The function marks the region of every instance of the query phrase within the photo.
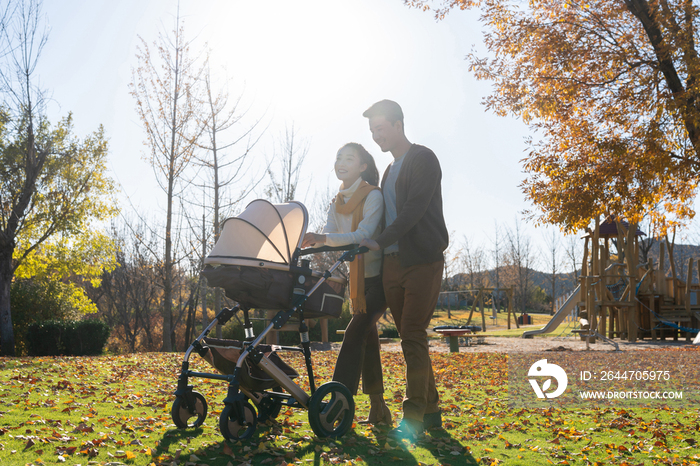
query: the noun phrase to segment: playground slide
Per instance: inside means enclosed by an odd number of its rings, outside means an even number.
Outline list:
[[[536,330],[525,331],[522,336],[524,338],[531,338],[535,335],[549,333],[553,331],[562,323],[575,307],[577,302],[580,300],[580,284],[570,296],[567,300],[550,320],[543,328]]]

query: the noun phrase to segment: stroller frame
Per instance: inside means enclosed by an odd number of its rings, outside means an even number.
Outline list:
[[[219,422],[221,434],[228,440],[246,439],[252,437],[258,422],[264,422],[277,416],[283,406],[306,409],[312,430],[319,437],[341,437],[352,427],[355,406],[352,394],[341,382],[327,382],[316,389],[313,371],[308,330],[304,317],[304,303],[343,262],[350,262],[359,254],[367,252],[368,248],[352,245],[343,247],[329,247],[311,248],[295,251],[293,263],[297,263],[299,256],[328,251],[346,251],[306,294],[302,288],[295,288],[292,308],[278,311],[266,328],[256,338],[249,317],[249,308],[240,305],[223,309],[193,342],[187,350],[183,360],[171,412],[172,419],[178,428],[192,428],[202,426],[207,414],[207,404],[203,395],[195,391],[189,383],[189,378],[202,378],[228,381],[228,390]],[[243,347],[232,374],[221,374],[189,370],[189,358],[194,350],[203,357],[212,349],[202,343],[215,325],[223,325],[243,310],[246,341],[241,342]],[[281,328],[294,314],[298,315],[301,346],[272,346],[272,350],[301,352],[304,356],[310,391],[309,395],[288,375],[260,350],[261,343],[270,331]],[[284,389],[287,393],[277,390],[258,390],[240,385],[245,363],[254,365],[274,380],[278,388]],[[293,266],[292,270],[299,277],[299,283],[312,274],[308,260],[302,260],[302,267]],[[258,407],[257,415],[253,405]]]

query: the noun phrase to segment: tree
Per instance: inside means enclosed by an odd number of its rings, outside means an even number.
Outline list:
[[[161,33],[153,46],[157,56],[151,56],[151,48],[143,38],[137,50],[138,67],[132,73],[130,92],[136,101],[136,108],[147,135],[148,159],[154,169],[159,185],[166,195],[166,222],[164,234],[164,267],[163,286],[164,290],[163,313],[163,351],[172,351],[171,333],[173,329],[173,269],[174,265],[173,242],[174,201],[178,189],[182,189],[182,175],[189,166],[197,145],[197,141],[203,129],[199,118],[202,112],[198,86],[201,69],[189,54],[190,42],[186,41],[184,31],[178,14],[174,30],[169,37]]]
[[[267,189],[268,198],[272,199],[274,202],[283,203],[296,199],[297,189],[303,163],[309,149],[309,145],[307,141],[303,140],[299,140],[298,132],[293,121],[290,125],[286,126],[284,136],[278,141],[279,147],[279,152],[275,151],[273,159],[278,159],[281,164],[281,168],[280,173],[276,173],[271,167],[272,163],[268,164],[267,172],[271,183]]]
[[[25,336],[30,324],[48,320],[80,319],[83,315],[97,312],[97,307],[86,290],[101,286],[101,278],[103,273],[113,270],[116,265],[114,246],[110,238],[101,231],[88,231],[84,234],[74,236],[67,240],[62,234],[45,242],[28,254],[15,271],[14,279],[11,286],[11,300],[12,320],[17,354],[26,354],[26,341]]]
[[[463,252],[459,245],[452,242],[450,243],[444,252],[443,277],[440,290],[446,292],[459,290],[459,283],[456,275],[458,272],[461,265]],[[440,302],[442,307],[446,301],[447,303],[447,313],[448,319],[451,319],[451,296],[448,294],[445,301]],[[452,231],[450,237],[454,238],[454,231]],[[459,297],[456,300],[457,305],[459,305]]]
[[[0,201],[0,335],[3,355],[15,355],[15,346],[10,297],[11,283],[19,267],[50,241],[67,248],[92,229],[92,222],[108,219],[115,211],[112,195],[114,191],[112,182],[106,175],[107,142],[101,128],[81,141],[73,133],[71,115],[52,126],[44,114],[44,91],[36,85],[35,69],[48,36],[41,27],[41,2],[29,1],[8,4],[0,32],[3,56],[0,62]],[[97,260],[91,265],[100,266]]]
[[[126,348],[129,352],[157,350],[154,333],[156,309],[162,294],[157,284],[161,266],[155,259],[151,251],[157,247],[157,240],[146,225],[133,222],[112,223],[111,240],[116,246],[116,254],[118,265],[115,269],[105,271],[99,288],[89,289],[92,298],[99,308],[101,318],[105,320],[113,330],[110,338],[116,341],[119,349]],[[131,225],[136,225],[133,231]]]
[[[639,264],[647,264],[650,257],[651,250],[653,249],[654,245],[657,241],[657,238],[654,237],[653,231],[658,230],[653,227],[650,222],[646,221],[646,225],[640,223],[640,229],[645,230],[649,233],[639,237],[639,259],[638,257]]]
[[[524,313],[531,299],[532,289],[532,282],[531,277],[534,265],[535,259],[529,237],[523,232],[520,222],[516,219],[514,229],[506,228],[506,235],[507,251],[505,257],[505,261],[509,266],[510,276],[510,281],[516,288],[516,296],[514,296],[516,302],[519,306],[521,313]]]
[[[560,271],[560,259],[559,254],[560,240],[555,229],[552,229],[551,236],[545,236],[545,240],[547,248],[549,263],[548,265],[551,267],[550,285],[551,307],[551,314],[554,315],[556,311],[556,299],[557,295],[556,291],[557,275]]]
[[[500,273],[503,260],[503,254],[502,250],[503,246],[503,242],[500,229],[498,223],[494,221],[494,234],[491,240],[493,247],[491,253],[493,261],[494,269],[493,273],[495,290],[492,295],[493,297],[494,305],[500,312],[500,304],[503,293],[500,289],[501,281]]]
[[[537,135],[530,142],[531,151],[523,161],[527,175],[522,187],[527,197],[540,211],[530,213],[539,222],[561,225],[569,232],[584,229],[594,217],[616,215],[638,225],[646,213],[662,230],[693,218],[696,187],[700,179],[700,62],[696,46],[700,16],[697,3],[691,0],[548,0],[526,3],[510,0],[449,0],[437,1],[406,1],[409,5],[433,9],[439,19],[452,9],[480,8],[485,40],[491,58],[469,55],[470,67],[478,79],[493,81],[494,90],[485,100],[486,107],[499,115],[511,114],[522,119]]]
[[[576,281],[578,280],[579,272],[582,268],[581,260],[582,262],[583,249],[580,238],[575,235],[568,235],[567,237],[565,250],[566,260],[571,269],[571,273]]]
[[[483,285],[483,281],[482,272],[484,268],[484,250],[480,245],[476,246],[465,236],[462,243],[461,254],[462,267],[465,271],[468,277],[470,290],[476,289]]]
[[[205,202],[200,207],[204,210],[201,243],[203,247],[200,262],[200,268],[206,255],[207,241],[206,211],[211,210],[213,225],[213,240],[218,240],[221,227],[221,216],[224,209],[231,212],[252,190],[260,180],[250,176],[250,151],[256,146],[265,130],[257,132],[261,119],[253,120],[250,125],[243,125],[249,109],[240,108],[242,94],[235,100],[230,99],[228,88],[228,80],[217,90],[212,80],[212,75],[208,59],[202,78],[205,89],[205,109],[201,116],[205,142],[200,142],[200,148],[204,150],[204,155],[197,157],[197,163],[206,169],[206,179],[201,186],[205,191]],[[202,324],[205,328],[208,324],[206,302],[207,287],[205,277],[201,277]],[[215,316],[221,311],[222,293],[221,288],[216,288],[214,302]],[[221,338],[221,327],[217,325],[217,337]],[[247,182],[241,183],[247,178]]]

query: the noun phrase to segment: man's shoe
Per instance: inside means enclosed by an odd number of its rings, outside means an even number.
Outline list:
[[[393,438],[398,440],[402,439],[406,439],[414,443],[422,434],[424,429],[422,422],[408,418],[403,418],[397,427],[392,430],[388,433],[388,437]]]
[[[426,430],[431,429],[437,429],[442,428],[441,409],[436,412],[432,413],[428,413],[424,415],[423,422],[424,427]]]

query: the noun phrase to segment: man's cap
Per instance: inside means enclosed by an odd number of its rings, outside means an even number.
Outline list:
[[[394,101],[385,99],[375,103],[364,112],[363,116],[367,118],[371,118],[375,116],[383,116],[391,121],[395,121],[399,120],[403,122],[404,116],[400,105]]]

